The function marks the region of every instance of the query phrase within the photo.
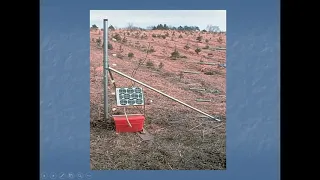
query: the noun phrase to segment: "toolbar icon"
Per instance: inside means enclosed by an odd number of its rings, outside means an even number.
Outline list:
[[[74,179],[74,174],[71,172],[68,173],[68,178],[70,179]]]
[[[77,178],[79,179],[83,179],[84,177],[84,175],[80,172],[77,173]]]
[[[86,173],[86,177],[87,179],[91,179],[92,177],[91,173]]]
[[[56,173],[52,172],[50,175],[50,179],[56,179],[57,177]]]
[[[40,178],[42,179],[46,179],[47,178],[47,174],[44,172],[45,173],[41,173]]]
[[[62,172],[61,173],[60,172],[58,176],[59,178],[60,179],[65,179],[66,178],[66,174]]]

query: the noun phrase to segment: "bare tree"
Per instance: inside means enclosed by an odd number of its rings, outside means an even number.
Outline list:
[[[208,32],[221,32],[220,28],[218,27],[220,26],[214,26],[210,24],[206,26],[208,27],[206,28]]]
[[[130,30],[134,30],[134,26],[133,23],[128,23],[127,29]]]

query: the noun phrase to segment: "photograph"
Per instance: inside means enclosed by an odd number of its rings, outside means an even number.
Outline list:
[[[227,10],[90,10],[90,37],[89,41],[90,45],[90,170],[226,170],[226,38]]]

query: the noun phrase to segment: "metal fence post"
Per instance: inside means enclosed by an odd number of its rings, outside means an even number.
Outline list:
[[[104,86],[104,118],[107,120],[109,118],[108,113],[108,74],[107,69],[109,68],[108,63],[108,19],[104,19],[103,22],[103,67],[104,67],[103,71],[104,77],[103,76]]]

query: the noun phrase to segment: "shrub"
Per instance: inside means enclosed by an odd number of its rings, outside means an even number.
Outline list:
[[[203,46],[203,49],[209,49],[209,46],[207,44],[204,48]]]
[[[164,65],[161,61],[160,64],[159,63],[158,68],[159,70],[163,68],[164,66]]]
[[[101,42],[100,36],[97,40],[96,38],[96,42],[98,46],[100,46],[102,41]]]
[[[200,50],[202,49],[198,48],[194,51],[198,54],[202,51]]]
[[[175,49],[171,54],[171,58],[175,59],[180,57],[180,53]]]
[[[195,39],[200,42],[201,42],[202,38],[202,36],[199,36]]]
[[[121,38],[119,34],[117,33],[112,37],[118,41],[121,41]]]
[[[204,74],[209,75],[213,75],[218,74],[214,71],[207,71],[209,72],[204,72]]]
[[[184,78],[184,76],[183,72],[180,72],[178,75],[180,80]]]
[[[150,60],[149,59],[146,63],[146,66],[149,67],[153,67],[154,65],[154,63]]]
[[[131,51],[129,54],[128,52],[128,57],[131,58],[135,57],[134,56],[134,55]]]
[[[147,53],[151,53],[155,52],[155,50],[153,46],[151,46],[150,49],[147,50]]]
[[[125,36],[122,40],[123,43],[126,43],[127,42],[127,38]]]
[[[108,48],[109,50],[113,50],[113,45],[110,43],[108,43]]]
[[[121,54],[117,54],[117,56],[119,59],[123,59],[125,57]]]

